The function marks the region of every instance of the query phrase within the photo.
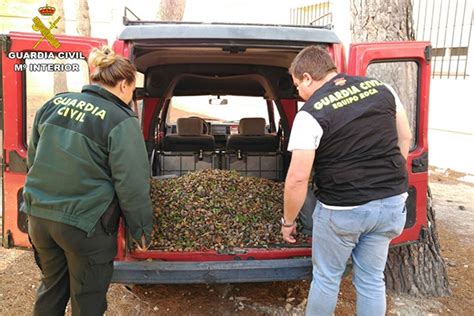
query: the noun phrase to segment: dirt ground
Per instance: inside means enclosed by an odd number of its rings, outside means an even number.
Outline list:
[[[294,282],[208,285],[168,285],[128,286],[113,284],[108,292],[109,308],[106,315],[234,315],[303,315],[310,282]],[[430,185],[432,190],[437,219],[438,231],[443,253],[447,266],[452,293],[451,297],[435,298],[418,298],[388,294],[388,315],[474,315],[474,295],[472,291],[474,284],[474,193],[473,177],[448,170],[430,169]],[[0,247],[0,315],[31,315],[36,289],[39,282],[39,272],[29,251],[5,249]],[[349,276],[342,281],[336,315],[355,315],[355,293]]]

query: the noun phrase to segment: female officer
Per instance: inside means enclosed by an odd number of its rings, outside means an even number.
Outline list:
[[[139,250],[146,251],[152,229],[152,209],[149,194],[149,165],[144,142],[136,115],[128,106],[135,88],[136,69],[129,60],[115,54],[107,47],[92,50],[88,62],[94,69],[90,77],[93,84],[84,86],[81,93],[74,92],[58,94],[50,100],[37,112],[28,149],[27,164],[29,169],[23,194],[24,202],[22,210],[29,215],[29,234],[36,253],[42,277],[34,308],[34,315],[63,315],[70,297],[73,315],[102,315],[107,308],[106,295],[112,276],[114,259],[117,249],[117,229],[120,210],[130,233],[137,242]]]

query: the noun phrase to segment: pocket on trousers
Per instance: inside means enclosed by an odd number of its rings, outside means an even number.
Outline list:
[[[337,234],[341,236],[349,235],[353,235],[361,233],[362,226],[364,221],[368,214],[364,213],[358,212],[355,210],[330,210],[329,223],[332,230]]]
[[[389,238],[392,239],[400,235],[403,231],[405,225],[406,219],[406,206],[404,206],[404,207],[392,213],[390,218],[391,222],[388,224],[387,231],[384,232],[384,235]]]
[[[104,250],[103,252],[90,256],[89,257],[89,263],[92,265],[96,265],[105,264],[113,261],[115,257],[117,252],[116,249],[111,249],[109,250]]]
[[[112,276],[113,270],[113,260],[115,256],[113,251],[105,251],[88,257],[88,262],[84,275],[82,282],[84,292],[98,292],[106,290],[110,282]]]

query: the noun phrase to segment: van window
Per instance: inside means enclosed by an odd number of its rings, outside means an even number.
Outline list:
[[[370,64],[367,69],[366,76],[375,78],[391,86],[395,90],[404,106],[407,113],[408,119],[413,137],[411,142],[410,149],[412,150],[416,147],[417,131],[417,122],[418,96],[418,86],[419,82],[418,71],[418,64],[414,61],[398,61],[394,62],[378,62]]]
[[[36,71],[40,69],[42,64],[60,63],[64,61],[57,59],[51,60],[25,59],[26,69],[26,84],[24,88],[26,93],[25,118],[25,125],[26,133],[24,133],[24,142],[26,146],[30,137],[35,115],[38,109],[47,101],[55,95],[55,91],[54,87],[55,77],[54,72],[42,71]],[[56,72],[61,76],[59,89],[56,93],[68,91],[77,92],[81,92],[82,86],[89,83],[89,71],[87,62],[82,59],[67,59],[65,62],[69,64],[77,64],[80,71],[62,72]],[[30,68],[30,65],[34,66]]]
[[[167,118],[167,125],[175,124],[178,118],[183,117],[197,116],[212,123],[238,123],[241,118],[250,117],[260,117],[265,118],[267,124],[269,124],[269,118],[266,100],[261,97],[223,96],[188,96],[184,97],[173,97],[170,104],[170,109]]]
[[[136,72],[136,88],[144,88],[144,82],[145,78],[143,73],[139,72]]]

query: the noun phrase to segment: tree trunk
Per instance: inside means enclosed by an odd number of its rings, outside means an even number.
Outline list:
[[[77,7],[76,26],[76,30],[79,35],[84,36],[90,37],[91,35],[91,25],[89,11],[88,1],[86,0],[78,0]]]
[[[387,288],[397,293],[405,293],[417,296],[421,295],[430,296],[445,296],[451,294],[447,273],[443,257],[441,256],[439,240],[436,228],[435,213],[432,206],[431,195],[429,191],[427,201],[428,228],[426,239],[419,243],[394,248],[390,250],[389,256],[385,272],[385,276]]]
[[[411,0],[351,0],[351,16],[352,42],[394,41],[415,40],[413,25]]]
[[[429,195],[427,208],[428,216],[428,227],[425,240],[420,242],[391,249],[389,253],[385,274],[387,289],[399,293],[407,293],[413,295],[429,295],[442,296],[451,294],[444,260],[441,254],[436,226],[434,210],[431,206],[431,199]],[[401,41],[415,39],[413,23],[411,0],[351,0],[351,16],[352,42]],[[408,62],[390,62],[379,65],[374,64],[369,67],[368,75],[391,85],[398,93],[409,115],[409,120],[413,127],[416,110],[410,107],[416,107],[417,83],[417,64]]]
[[[183,17],[185,8],[186,0],[160,0],[160,7],[157,16],[158,19],[162,21],[181,21]]]
[[[50,19],[51,22],[58,16],[62,17],[60,21],[57,25],[57,28],[53,30],[53,34],[66,34],[65,24],[66,26],[66,17],[65,19],[63,0],[49,0],[48,4],[56,8],[56,13]],[[65,72],[54,72],[54,94],[67,91],[67,76]],[[60,63],[63,61],[57,58],[55,62]]]
[[[412,15],[413,8],[410,0],[392,0],[388,1],[376,0],[351,0],[352,22],[352,42],[402,41],[409,40],[415,40]],[[409,107],[416,106],[417,83],[416,82],[417,71],[415,63],[394,63],[385,63],[380,67],[376,67],[375,64],[369,67],[368,76],[372,76],[391,85],[397,92],[408,113],[417,113]],[[415,116],[408,118],[411,124],[415,123]]]

